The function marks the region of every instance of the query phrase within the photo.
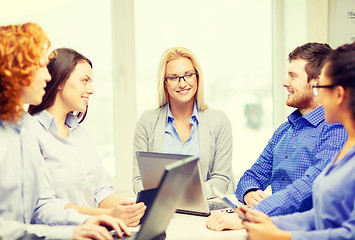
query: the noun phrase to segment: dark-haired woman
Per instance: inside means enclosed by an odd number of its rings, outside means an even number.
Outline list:
[[[90,135],[80,126],[79,121],[83,121],[86,114],[89,98],[94,92],[92,85],[92,62],[81,54],[71,49],[61,48],[53,51],[50,55],[48,68],[53,80],[47,84],[46,93],[41,104],[37,106],[29,106],[29,112],[38,119],[40,124],[37,134],[42,153],[45,159],[51,175],[53,189],[59,197],[69,202],[66,208],[76,208],[79,212],[91,215],[97,215],[106,214],[123,219],[127,225],[136,227],[146,208],[142,202],[137,204],[114,193],[113,187],[109,181],[109,177],[102,164],[97,153],[96,146]]]
[[[307,212],[290,215],[271,218],[262,213],[255,210],[244,208],[250,222],[242,222],[247,231],[250,240],[257,239],[334,239],[338,240],[343,239],[355,239],[355,136],[355,110],[354,106],[355,100],[355,42],[340,47],[331,53],[326,64],[323,68],[318,84],[313,87],[315,95],[319,95],[319,99],[325,110],[325,120],[330,123],[341,122],[348,133],[348,138],[345,144],[338,154],[326,168],[322,172],[315,181],[313,185],[313,209]]]

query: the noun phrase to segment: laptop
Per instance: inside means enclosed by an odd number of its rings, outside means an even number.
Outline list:
[[[204,184],[201,174],[200,165],[198,160],[197,167],[193,173],[190,181],[183,196],[177,206],[177,212],[180,213],[202,216],[209,216],[212,210],[229,209],[220,201],[207,200]],[[144,190],[155,188],[158,186],[160,178],[164,172],[165,166],[169,164],[178,162],[191,157],[191,155],[173,154],[150,152],[145,152],[137,151],[136,154]]]
[[[155,195],[151,206],[146,210],[144,219],[141,223],[141,227],[139,231],[132,234],[132,236],[124,236],[123,239],[147,240],[154,239],[165,239],[166,236],[165,231],[176,210],[177,203],[184,193],[193,173],[197,167],[198,159],[197,157],[190,157],[181,161],[169,164],[164,169],[163,175],[160,179],[157,189],[157,194]],[[114,235],[114,237],[118,239],[118,237]]]

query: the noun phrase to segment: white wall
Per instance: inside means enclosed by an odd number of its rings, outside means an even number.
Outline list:
[[[331,8],[330,9],[329,23],[330,27],[329,34],[329,40],[331,44],[334,48],[346,43],[350,43],[355,41],[355,0],[331,0],[330,3]]]

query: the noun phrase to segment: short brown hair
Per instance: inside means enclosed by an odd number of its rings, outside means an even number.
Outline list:
[[[324,43],[325,44],[313,42],[312,43],[308,43],[303,45],[296,48],[290,53],[289,54],[288,59],[290,63],[294,60],[298,59],[302,59],[308,62],[305,66],[305,70],[308,76],[308,82],[313,79],[316,79],[320,74],[323,67],[325,63],[326,58],[332,50],[332,49],[328,44]]]
[[[19,119],[23,112],[23,107],[21,101],[23,87],[31,85],[31,74],[40,67],[40,60],[44,55],[50,46],[50,42],[47,36],[39,25],[35,23],[26,23],[21,25],[16,25],[0,26],[0,118],[9,122],[13,122]]]

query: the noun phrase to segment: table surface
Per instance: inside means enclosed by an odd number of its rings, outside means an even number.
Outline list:
[[[200,239],[212,239],[216,240],[220,239],[229,240],[227,239],[240,240],[247,240],[247,235],[245,230],[230,230],[218,232],[210,230],[206,226],[206,217],[195,216],[191,215],[175,213],[173,218],[172,218],[166,231],[167,235],[167,240],[178,240],[185,239],[189,240],[189,239],[193,240]]]
[[[206,227],[206,217],[196,216],[192,215],[175,213],[173,217],[170,222],[166,231],[166,240],[193,240],[200,239],[227,240],[231,239],[236,240],[247,240],[247,235],[245,230],[227,230],[218,232],[211,230]],[[138,232],[140,227],[141,226],[128,228],[133,232]]]
[[[227,240],[231,239],[236,240],[247,240],[247,234],[245,230],[227,230],[218,232],[211,230],[206,227],[206,217],[197,216],[185,214],[175,213],[168,226],[166,232],[167,235],[166,240],[182,240],[211,239],[218,240],[220,239]],[[238,202],[234,195],[228,195],[230,200],[235,203]],[[129,229],[135,231],[139,231],[140,226],[136,227]],[[132,195],[126,194],[120,194],[127,197],[133,199]],[[214,201],[219,200],[215,198]]]

